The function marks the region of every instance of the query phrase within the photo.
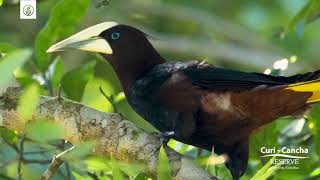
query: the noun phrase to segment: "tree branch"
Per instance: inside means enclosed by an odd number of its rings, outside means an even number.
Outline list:
[[[64,161],[63,160],[63,156],[74,149],[74,146],[64,151],[56,156],[54,156],[52,161],[49,167],[48,168],[41,177],[40,180],[49,180],[58,170],[61,165]]]
[[[2,163],[0,163],[0,168],[3,168],[9,165],[14,162],[19,158],[17,156],[16,158],[6,161]]]
[[[137,128],[134,124],[127,120],[123,119],[121,115],[116,113],[104,113],[93,109],[72,101],[64,99],[60,99],[42,96],[32,121],[46,119],[50,119],[58,123],[62,124],[65,129],[65,139],[74,144],[80,141],[93,140],[97,141],[97,146],[93,148],[94,152],[106,157],[113,157],[119,160],[130,162],[143,162],[147,167],[146,173],[153,177],[156,177],[156,169],[159,152],[156,151],[160,145],[159,139],[154,136],[147,133],[141,129]],[[9,87],[0,96],[0,125],[13,130],[22,130],[24,126],[18,115],[16,108],[21,91],[21,88],[17,88]],[[200,179],[204,180],[215,179],[202,169],[198,167],[190,160],[171,149],[167,148],[166,150],[170,163],[173,178],[177,180],[184,179],[191,179],[193,180]]]

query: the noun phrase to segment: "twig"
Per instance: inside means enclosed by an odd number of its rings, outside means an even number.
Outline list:
[[[46,153],[51,150],[42,150],[40,151],[34,151],[24,152],[24,154],[41,154]],[[52,150],[54,150],[53,148]]]
[[[29,164],[48,164],[52,161],[50,160],[46,160],[32,159],[27,159],[23,158],[22,161],[23,162]]]
[[[54,156],[52,161],[48,168],[43,174],[40,179],[41,180],[49,180],[57,171],[61,165],[64,161],[63,160],[63,156],[67,153],[74,149],[74,146],[64,151],[56,156]]]
[[[51,160],[46,160],[30,159],[25,159],[23,156],[21,162],[28,164],[47,164],[51,162]],[[0,168],[3,168],[8,165],[16,161],[17,160],[19,160],[20,155],[16,156],[15,158],[2,163],[0,163]]]
[[[308,24],[311,23],[316,20],[320,17],[320,12],[316,14],[308,19],[307,22]]]
[[[67,175],[65,179],[70,180],[71,180],[72,176],[71,178],[71,172],[69,164],[66,162],[65,161],[65,165],[64,163],[66,172]],[[65,150],[65,146],[67,141],[66,140],[62,140],[62,143],[60,148],[61,148],[63,152]]]
[[[99,91],[100,89],[101,94],[105,97],[112,106],[114,110],[115,113],[118,113],[118,108],[117,110],[116,103],[114,101],[113,95],[108,96],[107,94],[106,96],[106,94],[103,90],[101,86],[100,85]]]
[[[21,180],[22,178],[22,167],[23,155],[24,147],[25,135],[26,134],[22,133],[21,137],[19,150],[18,157],[17,175],[17,180]]]
[[[13,149],[18,153],[19,153],[19,150],[16,144],[13,144],[5,139],[2,139],[5,143]]]
[[[3,168],[10,164],[14,162],[18,159],[18,156],[15,158],[2,163],[0,163],[0,168]]]
[[[93,173],[92,173],[88,171],[87,173],[89,177],[90,176],[93,180],[99,180],[99,179],[95,172]]]

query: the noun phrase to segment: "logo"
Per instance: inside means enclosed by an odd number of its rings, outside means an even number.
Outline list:
[[[263,158],[272,157],[277,157],[271,161],[271,164],[274,165],[281,165],[281,167],[279,168],[286,169],[299,169],[299,167],[298,166],[301,160],[309,158],[308,156],[309,150],[306,148],[298,147],[300,148],[293,148],[283,147],[280,149],[276,149],[275,147],[271,148],[263,147],[260,150],[260,151],[262,155],[261,157]]]
[[[34,8],[30,5],[25,5],[23,8],[23,13],[27,16],[31,16],[34,12]]]
[[[20,0],[20,19],[36,19],[36,0]]]

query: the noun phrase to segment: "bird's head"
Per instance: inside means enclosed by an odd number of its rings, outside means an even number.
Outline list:
[[[99,53],[110,62],[117,74],[126,92],[134,81],[140,74],[153,66],[165,62],[150,43],[145,33],[133,27],[127,25],[123,25],[113,22],[105,22],[93,26],[86,29],[58,43],[51,46],[47,51],[48,53],[75,49]]]
[[[47,51],[48,53],[76,49],[85,51],[96,52],[101,54],[109,60],[126,61],[130,60],[137,59],[150,58],[152,58],[147,56],[153,55],[157,55],[154,49],[148,40],[145,33],[131,26],[119,24],[115,22],[105,22],[93,26],[86,29],[58,43],[51,46]]]

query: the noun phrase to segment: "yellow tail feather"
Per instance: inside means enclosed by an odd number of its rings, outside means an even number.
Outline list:
[[[289,89],[300,92],[313,92],[313,95],[309,98],[307,102],[310,103],[320,102],[320,79],[315,80],[311,81],[310,81],[298,83],[289,85],[288,89]]]

